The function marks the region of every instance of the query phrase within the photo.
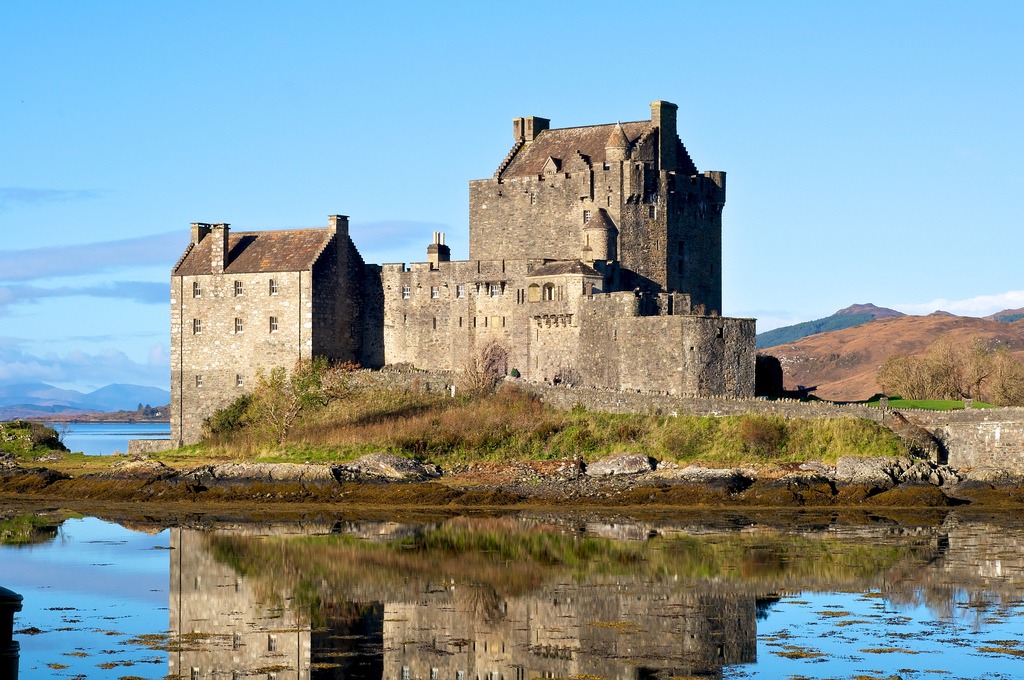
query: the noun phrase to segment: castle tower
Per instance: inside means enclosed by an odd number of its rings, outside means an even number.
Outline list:
[[[629,141],[624,132],[620,123],[616,123],[615,127],[611,133],[605,146],[605,159],[609,162],[621,162],[629,159]]]

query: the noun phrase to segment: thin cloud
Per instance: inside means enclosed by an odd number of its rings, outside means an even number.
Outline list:
[[[18,250],[0,250],[0,280],[19,281],[96,273],[129,267],[153,265],[165,265],[168,271],[183,251],[188,237],[186,232],[176,231],[126,239],[75,245],[64,245]]]
[[[26,205],[33,206],[61,202],[88,200],[101,196],[101,192],[94,190],[75,190],[20,187],[0,187],[0,211],[11,209],[18,205]]]
[[[432,231],[451,232],[451,227],[440,223],[398,220],[390,220],[364,223],[353,222],[350,233],[354,243],[365,261],[375,263],[421,261],[426,259],[426,248],[430,242]]]
[[[51,288],[31,285],[0,285],[0,314],[10,305],[35,302],[45,299],[83,296],[98,298],[113,298],[145,304],[167,304],[170,296],[169,284],[143,281],[118,281],[104,286],[67,286]]]
[[[73,350],[65,354],[50,353],[43,355],[32,354],[16,344],[0,343],[0,383],[18,383],[40,381],[50,383],[94,383],[100,385],[119,383],[165,386],[169,378],[169,364],[166,347],[162,344],[151,348],[145,363],[134,361],[120,350],[109,348],[96,353]]]
[[[907,314],[920,315],[926,315],[939,310],[948,312],[962,316],[986,316],[1007,309],[1015,309],[1024,307],[1024,291],[1008,291],[1003,293],[984,295],[958,300],[951,300],[944,298],[939,298],[925,303],[897,304],[894,308]]]

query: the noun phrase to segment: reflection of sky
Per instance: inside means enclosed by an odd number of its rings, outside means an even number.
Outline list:
[[[90,678],[118,678],[128,675],[162,678],[166,672],[166,654],[122,643],[130,636],[168,631],[168,550],[168,531],[152,535],[132,531],[92,518],[65,521],[57,538],[45,544],[24,547],[0,546],[0,584],[24,596],[23,610],[15,616],[15,630],[34,627],[44,630],[44,634],[15,636],[21,645],[21,678],[45,677],[45,672],[55,672],[48,664],[67,664],[59,677],[84,673]],[[96,664],[130,662],[135,665],[101,669]],[[89,655],[85,657],[66,656],[77,650]]]
[[[1019,618],[1024,612],[1024,605],[1019,602],[1003,616],[987,615],[985,625],[977,626],[978,611],[963,600],[950,618],[938,618],[925,606],[895,605],[880,597],[858,593],[805,593],[785,598],[771,607],[766,618],[758,621],[757,664],[725,668],[724,678],[782,678],[795,677],[818,678],[885,677],[921,678],[926,677],[963,678],[1017,678],[1024,670],[1024,662],[1013,655],[977,652],[979,648],[1018,645],[1014,648],[1024,652],[1024,631]],[[786,658],[779,653],[802,652],[822,655],[812,658]]]

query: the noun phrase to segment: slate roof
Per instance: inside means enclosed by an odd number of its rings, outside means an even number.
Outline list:
[[[565,261],[555,261],[549,262],[531,271],[527,277],[537,277],[573,274],[599,277],[602,276],[597,270],[585,264],[579,260],[569,260]]]
[[[599,208],[596,213],[588,223],[584,227],[585,230],[592,229],[605,229],[610,231],[614,230],[617,231],[617,228],[612,220],[610,216],[604,208]]]
[[[225,268],[225,274],[267,272],[301,271],[310,269],[323,250],[334,236],[334,232],[326,228],[312,229],[252,232],[228,232],[228,262]],[[212,235],[207,235],[197,244],[192,245],[174,271],[173,275],[198,275],[211,273],[211,249],[214,239]]]
[[[623,133],[631,145],[653,128],[650,121],[634,122],[545,130],[523,148],[513,159],[501,174],[505,177],[519,177],[536,176],[542,174],[544,165],[550,156],[564,161],[571,158],[576,151],[589,158],[591,164],[603,164],[605,160],[605,148],[612,134],[617,133],[615,125],[621,125]]]

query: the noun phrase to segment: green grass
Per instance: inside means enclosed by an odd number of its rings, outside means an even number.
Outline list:
[[[952,410],[962,410],[964,407],[964,401],[948,400],[916,400],[902,399],[898,397],[889,398],[888,407],[896,409],[919,409],[943,411]],[[971,408],[996,408],[996,405],[984,402],[974,401]],[[879,402],[879,397],[874,397],[863,403],[872,406],[877,406]]]

